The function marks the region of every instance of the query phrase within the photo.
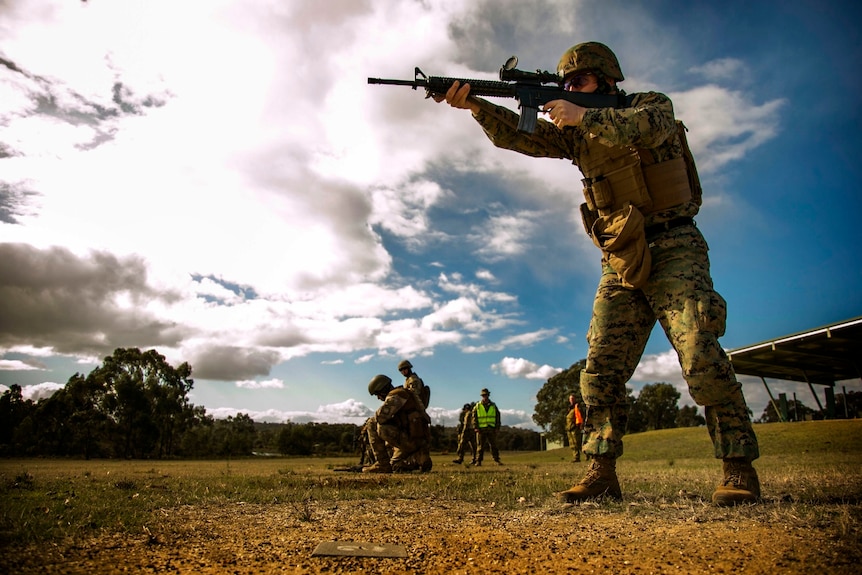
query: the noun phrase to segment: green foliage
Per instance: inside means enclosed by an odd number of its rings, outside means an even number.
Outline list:
[[[706,421],[704,417],[700,415],[697,407],[690,405],[688,406],[684,406],[680,408],[676,418],[676,427],[696,427],[705,425]]]
[[[631,410],[639,412],[645,425],[644,429],[632,426],[632,418],[630,418],[628,428],[629,432],[635,432],[651,430],[666,429],[676,427],[676,422],[679,409],[677,404],[681,394],[670,384],[666,383],[645,384],[632,406]]]
[[[566,435],[565,428],[565,418],[569,408],[568,396],[574,394],[578,402],[583,402],[580,390],[580,372],[585,366],[585,360],[581,360],[560,373],[550,377],[537,394],[537,401],[532,420],[546,432],[546,438],[550,441],[562,441]]]

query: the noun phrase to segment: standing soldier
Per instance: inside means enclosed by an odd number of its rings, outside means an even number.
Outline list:
[[[616,459],[621,456],[627,419],[626,382],[631,378],[657,321],[676,352],[693,400],[704,408],[715,457],[723,460],[723,478],[711,497],[718,507],[759,500],[761,483],[751,462],[759,457],[758,444],[742,390],[728,358],[718,341],[726,327],[726,301],[714,290],[706,241],[694,221],[702,202],[702,191],[683,125],[675,119],[672,101],[664,93],[648,92],[627,95],[617,87],[624,79],[617,57],[604,43],[584,42],[564,51],[557,68],[564,91],[625,96],[626,108],[585,108],[561,98],[543,105],[549,120],[539,119],[533,133],[518,132],[519,115],[507,108],[470,96],[470,85],[454,82],[445,95],[434,95],[437,102],[445,100],[453,108],[468,109],[494,145],[531,156],[571,160],[581,171],[584,200],[580,211],[587,235],[602,252],[602,274],[597,287],[589,329],[586,367],[580,373],[581,394],[586,405],[584,450],[592,462],[583,480],[560,494],[569,502],[608,496],[619,500],[622,496],[616,470]]]
[[[457,452],[458,458],[452,462],[460,465],[463,461],[468,444],[472,455],[471,464],[476,464],[477,451],[474,433],[474,426],[472,420],[472,414],[475,403],[465,403],[461,411],[459,418],[459,432]]]
[[[432,465],[430,454],[430,419],[415,394],[402,387],[393,387],[391,378],[384,375],[377,375],[369,382],[368,389],[369,393],[381,400],[383,404],[368,422],[368,437],[376,460],[374,464],[363,468],[362,473],[388,473],[409,471],[408,459],[416,463],[422,472],[430,472]],[[387,450],[387,444],[394,448],[391,459]]]
[[[475,465],[481,466],[484,454],[485,442],[489,445],[493,459],[498,465],[502,465],[499,456],[499,451],[497,445],[497,434],[501,424],[500,413],[495,403],[490,400],[490,393],[487,388],[483,388],[480,394],[482,399],[474,406],[472,414],[472,422],[476,433],[477,455]]]
[[[398,364],[398,370],[405,378],[405,383],[402,385],[407,389],[416,393],[426,410],[430,401],[430,388],[424,384],[423,380],[418,375],[412,371],[413,366],[410,361],[405,359]]]
[[[569,400],[569,409],[566,416],[566,430],[573,457],[573,462],[580,462],[582,445],[583,427],[584,420],[575,395],[570,393]]]

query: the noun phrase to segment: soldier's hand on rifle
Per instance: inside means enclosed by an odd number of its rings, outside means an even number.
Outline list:
[[[586,108],[565,100],[560,99],[547,102],[542,111],[548,113],[551,121],[560,129],[569,126],[577,126],[582,122]]]
[[[452,107],[460,109],[468,109],[474,112],[479,112],[479,105],[470,96],[470,85],[466,83],[462,85],[456,80],[448,90],[445,95],[434,95],[433,97],[438,103],[444,100]]]

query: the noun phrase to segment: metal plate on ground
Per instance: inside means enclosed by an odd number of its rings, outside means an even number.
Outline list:
[[[346,541],[330,541],[319,543],[310,556],[350,556],[371,557],[394,558],[402,558],[407,557],[407,552],[405,546],[382,543],[356,542]]]

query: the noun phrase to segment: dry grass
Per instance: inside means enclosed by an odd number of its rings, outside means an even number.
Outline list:
[[[644,561],[657,561],[656,573],[668,555],[703,549],[697,538],[713,538],[709,561],[723,561],[720,542],[729,537],[746,548],[758,549],[766,563],[755,569],[754,551],[727,563],[725,573],[742,567],[751,572],[794,571],[794,566],[815,560],[835,573],[852,572],[862,559],[862,420],[758,425],[762,456],[757,465],[764,493],[763,504],[727,509],[714,508],[708,500],[721,474],[704,429],[667,430],[630,436],[618,468],[625,500],[564,506],[552,495],[577,480],[587,464],[571,464],[567,449],[541,453],[503,453],[504,466],[472,468],[449,463],[450,456],[437,455],[431,474],[373,476],[332,471],[355,459],[301,459],[273,458],[224,461],[114,461],[0,460],[0,557],[0,567],[26,572],[61,562],[112,540],[119,550],[158,549],[186,558],[202,550],[175,548],[174,542],[191,541],[205,549],[240,547],[264,565],[271,555],[249,551],[252,542],[280,538],[279,557],[300,561],[309,554],[308,540],[379,537],[380,525],[414,517],[396,537],[414,550],[403,572],[445,572],[457,566],[449,556],[427,563],[432,549],[443,555],[463,522],[485,543],[475,556],[486,556],[485,547],[516,546],[504,549],[509,572],[532,572],[528,559],[542,565],[542,532],[553,533],[560,544],[575,537],[583,565],[606,566],[600,550],[609,544]],[[20,559],[12,549],[66,549],[56,557]],[[344,562],[345,571],[331,570],[322,564],[301,572],[352,572]],[[820,548],[802,550],[795,542],[801,537]],[[682,563],[708,570],[700,560],[690,556]],[[99,571],[101,557],[80,564]],[[652,544],[660,555],[640,555]],[[554,555],[547,555],[547,565],[556,565]],[[592,527],[567,531],[573,524]],[[296,529],[296,541],[284,535]],[[523,555],[523,570],[514,562]]]

